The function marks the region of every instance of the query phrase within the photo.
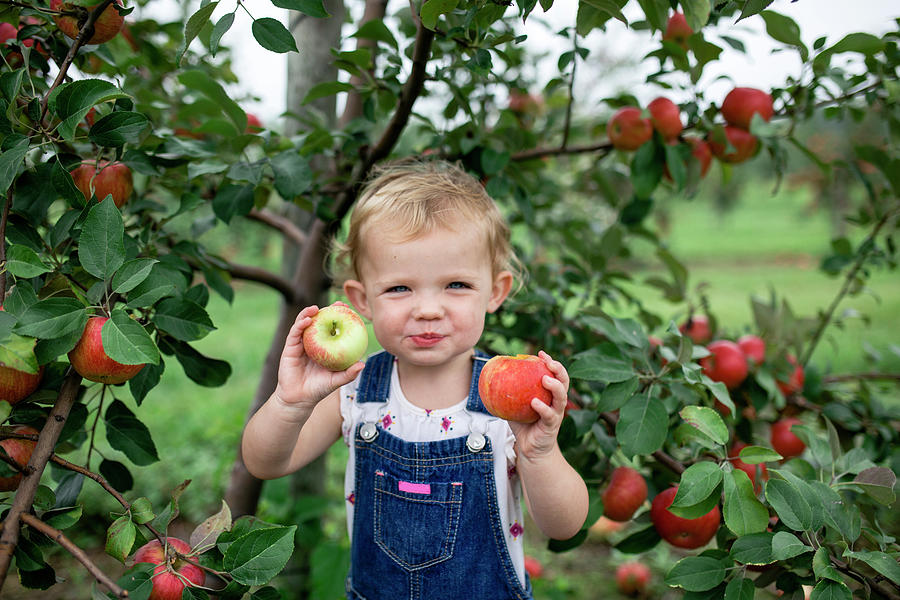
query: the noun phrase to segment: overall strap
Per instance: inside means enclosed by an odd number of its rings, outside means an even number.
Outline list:
[[[367,358],[365,367],[361,374],[356,397],[356,401],[360,403],[372,402],[385,403],[390,395],[390,384],[394,360],[394,356],[386,352],[382,351]],[[488,413],[480,397],[478,390],[478,383],[481,370],[490,356],[476,349],[473,364],[471,381],[467,404],[467,410],[474,412]]]

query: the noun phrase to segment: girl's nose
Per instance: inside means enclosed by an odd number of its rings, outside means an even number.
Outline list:
[[[414,317],[418,319],[423,319],[427,320],[440,318],[443,314],[443,308],[438,298],[427,295],[425,296],[421,296],[415,307],[414,313]]]

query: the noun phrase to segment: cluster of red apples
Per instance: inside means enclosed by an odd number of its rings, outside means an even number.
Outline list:
[[[607,123],[607,135],[614,149],[633,152],[652,139],[654,131],[658,133],[665,144],[673,145],[683,141],[691,146],[691,154],[699,163],[701,177],[706,175],[714,155],[721,162],[733,164],[741,163],[755,155],[759,146],[758,140],[749,130],[753,116],[758,114],[764,121],[769,121],[774,114],[772,97],[764,91],[748,87],[735,87],[725,97],[720,107],[720,113],[724,120],[723,135],[716,131],[712,132],[704,138],[696,136],[682,136],[684,127],[679,106],[667,97],[658,97],[650,102],[645,109],[634,106],[626,106],[617,110]],[[687,49],[687,40],[693,33],[682,13],[675,13],[669,20],[663,40],[674,42]]]

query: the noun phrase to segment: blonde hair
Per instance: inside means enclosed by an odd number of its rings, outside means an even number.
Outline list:
[[[377,169],[364,187],[350,217],[348,233],[344,242],[332,241],[332,254],[337,272],[345,278],[360,279],[359,264],[363,248],[363,237],[366,232],[378,228],[395,241],[404,242],[440,228],[453,230],[460,226],[471,226],[481,229],[489,249],[493,276],[504,270],[510,270],[520,285],[524,271],[510,244],[510,229],[494,201],[486,192],[482,184],[458,166],[444,161],[405,160],[387,164]]]

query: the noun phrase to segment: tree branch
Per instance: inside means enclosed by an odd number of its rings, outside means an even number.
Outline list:
[[[105,586],[118,598],[128,598],[128,592],[119,586],[96,565],[90,559],[86,553],[69,539],[59,530],[47,524],[29,513],[23,513],[20,518],[23,523],[39,531],[65,549],[84,566],[91,575],[101,584]]]
[[[307,234],[303,231],[294,223],[288,219],[271,211],[253,208],[247,216],[247,218],[263,223],[282,233],[286,237],[293,241],[297,246],[301,246],[307,242]]]
[[[82,377],[70,369],[63,383],[58,397],[42,429],[6,518],[0,538],[0,590],[2,590],[19,537],[21,517],[30,511],[42,475],[77,397]]]
[[[362,97],[355,89],[364,83],[364,78],[355,74],[350,77],[350,83],[355,88],[348,93],[345,108],[339,120],[339,125],[342,129],[348,123],[362,114]],[[387,0],[366,0],[364,13],[359,24],[360,28],[370,21],[385,19]],[[367,49],[371,51],[372,62],[368,72],[374,80],[375,60],[377,53],[377,41],[373,39],[360,37],[357,41],[356,50]]]

